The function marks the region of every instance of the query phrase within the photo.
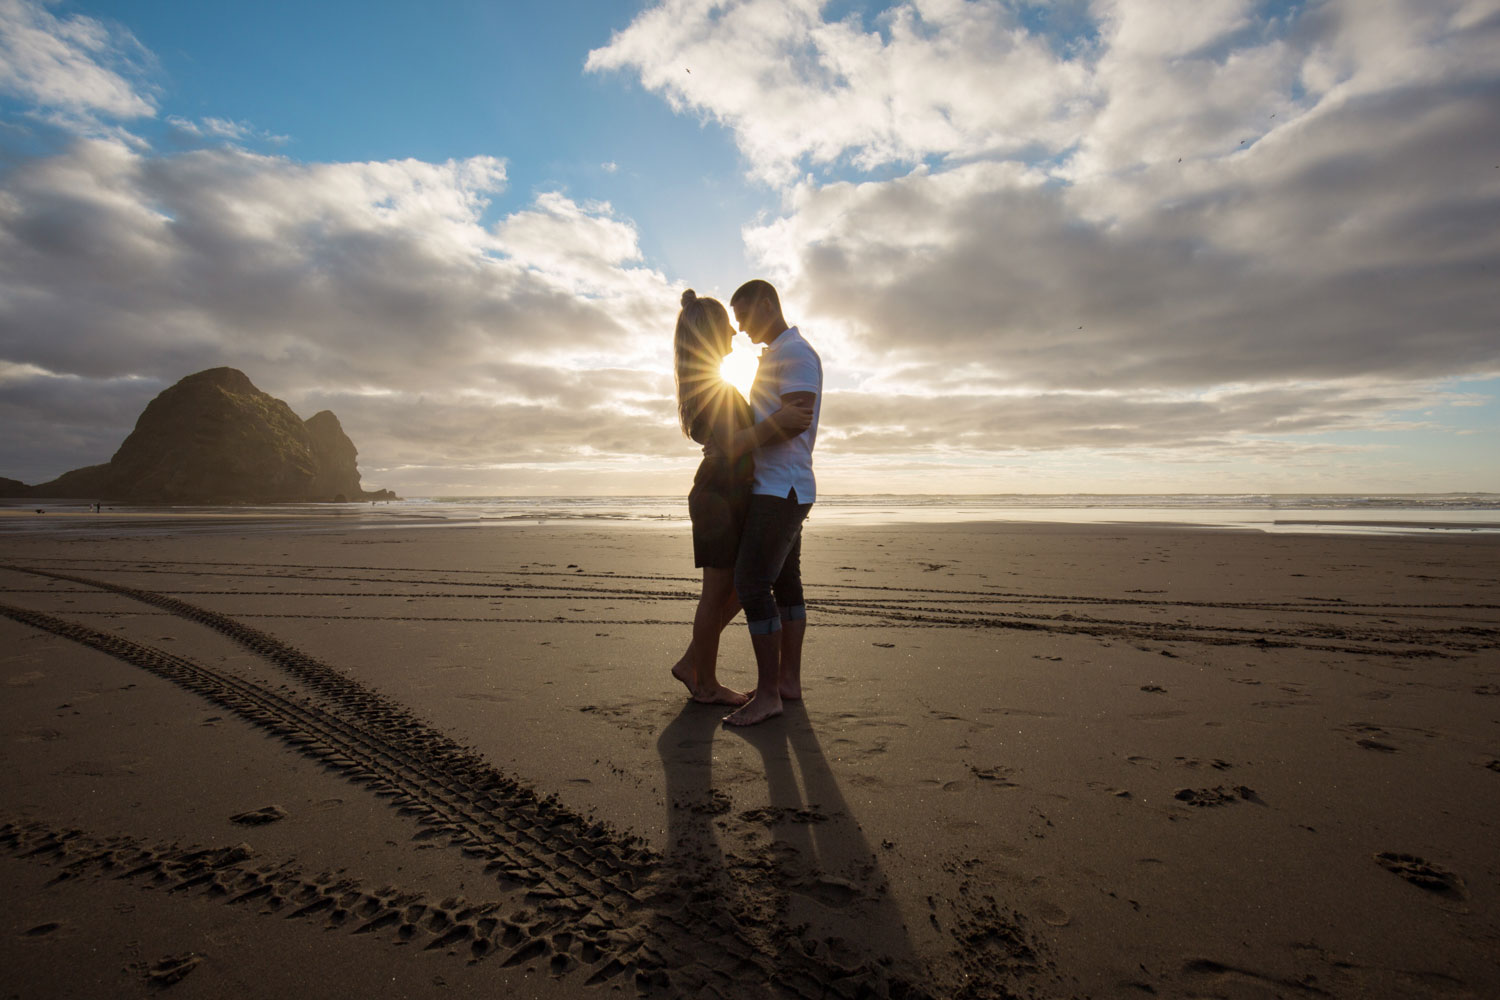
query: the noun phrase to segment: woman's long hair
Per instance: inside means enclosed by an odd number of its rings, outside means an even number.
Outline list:
[[[691,438],[695,424],[705,407],[715,400],[714,390],[721,380],[720,366],[732,340],[733,331],[729,323],[727,312],[721,303],[711,298],[700,298],[690,289],[683,293],[674,336],[674,371],[679,419],[683,432]]]

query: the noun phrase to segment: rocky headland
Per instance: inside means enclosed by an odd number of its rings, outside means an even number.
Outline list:
[[[81,468],[35,487],[0,477],[0,496],[74,498],[141,504],[215,504],[354,501],[397,498],[388,490],[364,491],[356,463],[357,450],[332,412],[324,410],[303,422],[286,403],[260,390],[241,371],[223,366],[187,376],[155,397],[140,415],[134,429],[108,463]]]

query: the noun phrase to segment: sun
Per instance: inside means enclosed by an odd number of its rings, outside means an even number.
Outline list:
[[[747,337],[737,336],[733,344],[732,352],[724,358],[720,368],[721,377],[737,388],[745,398],[749,399],[751,386],[759,364],[759,352]]]

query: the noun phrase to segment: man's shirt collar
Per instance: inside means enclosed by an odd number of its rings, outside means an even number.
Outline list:
[[[761,357],[763,358],[796,339],[800,339],[800,334],[796,326],[790,326],[778,334],[776,338],[767,344],[762,345]]]

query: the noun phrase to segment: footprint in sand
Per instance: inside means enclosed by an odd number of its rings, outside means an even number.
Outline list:
[[[696,814],[703,815],[720,815],[729,811],[733,805],[730,799],[725,793],[717,789],[711,789],[705,798],[697,800],[673,801],[673,808],[685,808]]]
[[[863,896],[860,890],[853,882],[833,876],[825,875],[814,881],[800,883],[793,886],[793,890],[812,898],[830,908],[839,908],[846,907]]]
[[[1416,855],[1392,852],[1381,852],[1374,855],[1374,860],[1383,868],[1417,887],[1444,897],[1461,899],[1467,896],[1463,881],[1456,875]]]
[[[1133,799],[1132,793],[1128,790],[1115,787],[1102,782],[1095,781],[1091,781],[1086,784],[1091,790],[1100,791],[1120,799],[1127,800]]]
[[[152,987],[162,989],[175,984],[187,976],[201,962],[201,957],[191,952],[180,956],[167,956],[153,963],[145,969],[146,978]]]
[[[1227,770],[1233,767],[1231,763],[1218,758],[1207,761],[1189,757],[1178,756],[1174,758],[1174,762],[1181,766],[1192,768],[1207,766],[1217,770]]]
[[[769,826],[788,822],[802,824],[827,822],[828,817],[812,808],[801,808],[773,806],[748,810],[738,815],[743,822],[763,824]]]
[[[1072,916],[1067,910],[1049,901],[1043,900],[1038,903],[1035,909],[1036,915],[1045,923],[1054,927],[1063,927],[1071,922]]]
[[[1395,753],[1399,752],[1397,747],[1374,737],[1390,738],[1388,733],[1380,727],[1373,724],[1358,722],[1354,722],[1344,728],[1358,735],[1354,743],[1361,748],[1384,753]]]
[[[976,778],[991,783],[996,787],[1017,787],[1015,782],[1008,780],[1016,773],[1013,769],[999,765],[983,768],[970,764],[970,770]]]
[[[1257,801],[1258,797],[1252,788],[1241,785],[1230,789],[1223,786],[1201,789],[1181,788],[1174,793],[1175,799],[1193,807],[1213,807],[1226,805],[1238,801]]]
[[[276,822],[289,816],[287,811],[278,805],[271,804],[258,809],[236,814],[230,817],[230,821],[238,825],[253,826],[260,826]]]

